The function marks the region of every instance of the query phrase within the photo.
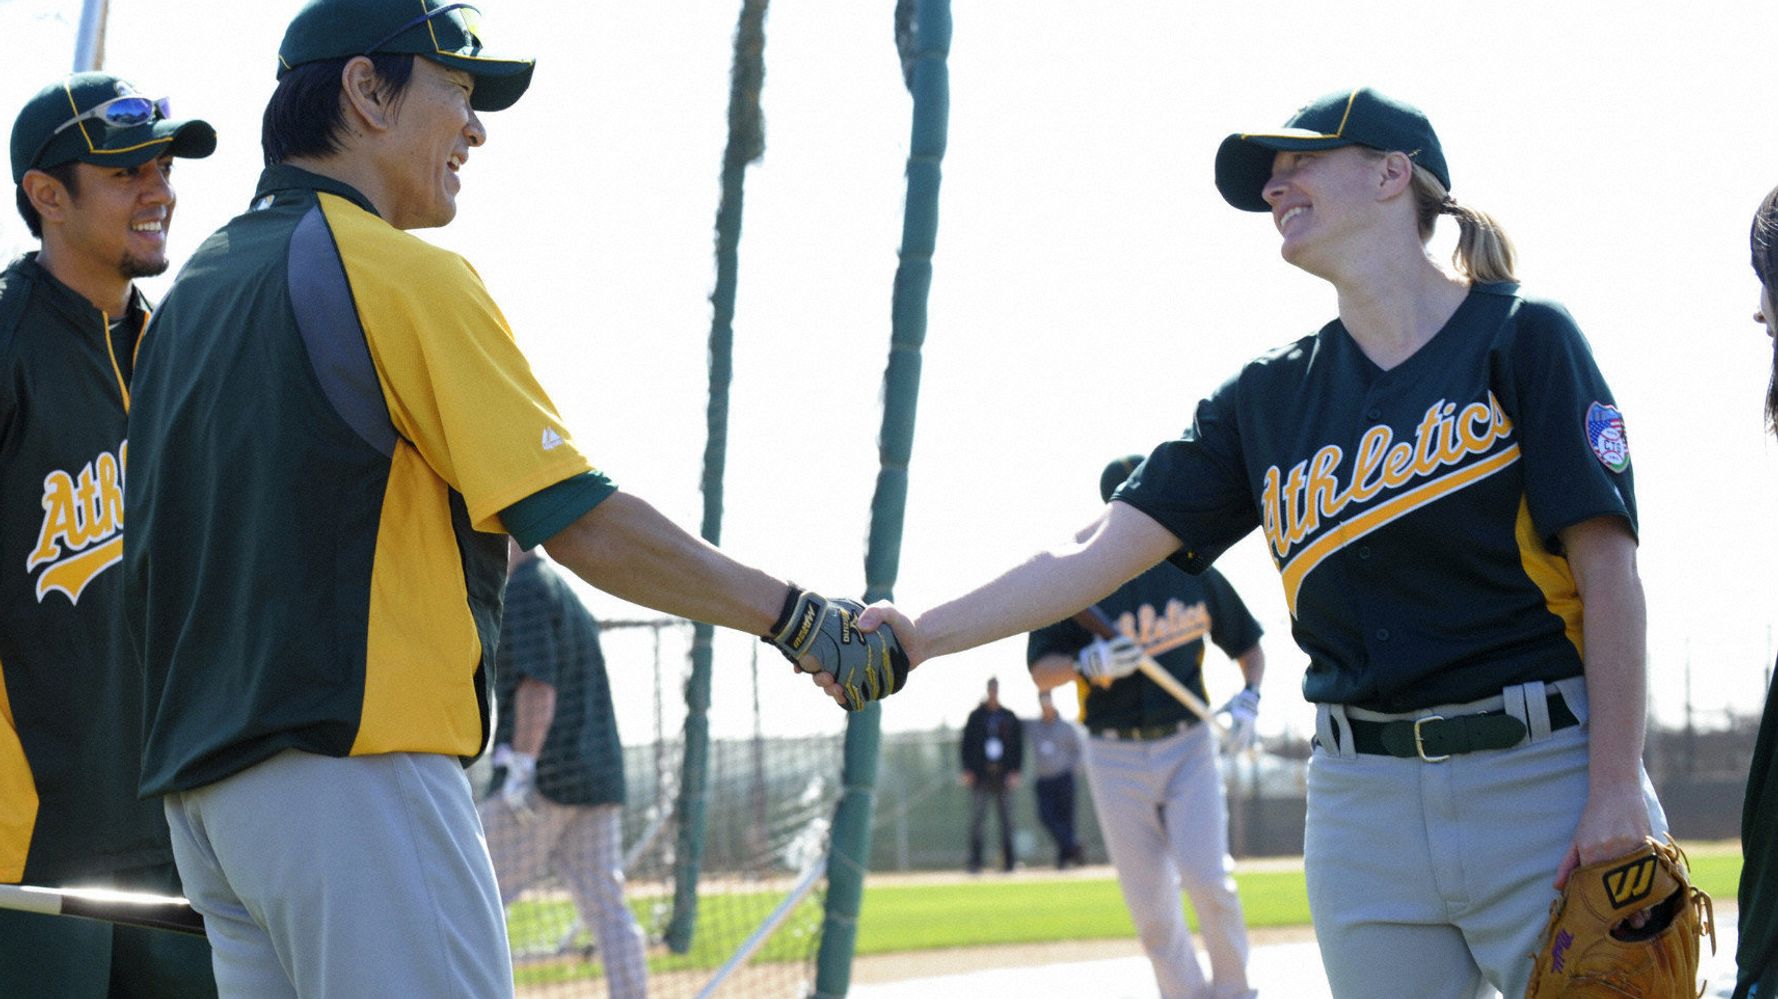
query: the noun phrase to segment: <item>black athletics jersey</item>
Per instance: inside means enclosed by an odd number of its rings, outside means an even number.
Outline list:
[[[0,882],[63,883],[103,881],[107,872],[171,861],[160,801],[139,801],[136,791],[142,740],[142,678],[120,614],[126,409],[131,356],[147,318],[146,302],[133,290],[128,316],[111,318],[50,275],[30,254],[0,272],[0,713]]]
[[[507,580],[494,677],[498,709],[494,745],[511,744],[516,720],[516,689],[525,677],[551,686],[556,690],[555,708],[537,764],[535,779],[537,790],[550,800],[567,805],[624,804],[626,795],[623,755],[597,621],[553,565],[534,558],[517,565]]]
[[[1115,620],[1120,631],[1143,646],[1155,660],[1201,699],[1207,699],[1201,671],[1206,634],[1232,660],[1256,646],[1263,631],[1231,585],[1212,568],[1193,576],[1164,561],[1136,577],[1097,605]],[[1083,696],[1083,723],[1089,730],[1109,727],[1128,728],[1168,724],[1195,718],[1178,700],[1139,672],[1104,685],[1078,680]],[[1028,638],[1027,660],[1030,665],[1051,654],[1073,657],[1094,638],[1085,628],[1069,619],[1033,632]]]
[[[1516,284],[1476,285],[1443,328],[1407,360],[1385,372],[1369,360],[1337,319],[1313,335],[1255,359],[1202,403],[1184,436],[1158,446],[1113,497],[1145,512],[1182,539],[1173,561],[1190,570],[1201,569],[1252,529],[1261,528],[1281,576],[1296,641],[1311,658],[1303,689],[1308,700],[1396,712],[1479,699],[1514,683],[1567,678],[1582,673],[1582,606],[1556,534],[1566,527],[1600,516],[1616,516],[1636,530],[1630,459],[1622,418],[1575,322],[1559,305],[1520,297]]]

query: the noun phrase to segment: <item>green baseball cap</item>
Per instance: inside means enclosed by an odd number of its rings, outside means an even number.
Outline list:
[[[23,105],[11,132],[10,155],[14,182],[19,185],[27,172],[77,161],[118,168],[133,167],[165,154],[195,158],[208,157],[216,147],[214,127],[201,120],[174,120],[169,117],[170,104],[163,98],[152,98],[137,91],[132,84],[104,72],[75,73],[42,89]]]
[[[1260,212],[1271,210],[1262,197],[1277,152],[1323,150],[1355,145],[1406,153],[1416,164],[1427,169],[1449,190],[1450,178],[1439,141],[1427,117],[1419,109],[1366,88],[1329,93],[1300,108],[1279,130],[1232,134],[1220,145],[1215,162],[1216,185],[1225,199],[1237,209]]]
[[[480,10],[468,3],[446,3],[439,0],[309,0],[289,24],[279,51],[279,79],[296,66],[317,61],[375,54],[415,54],[470,74],[476,79],[470,105],[477,111],[500,111],[514,104],[528,88],[536,61],[495,56],[484,52],[479,32]]]

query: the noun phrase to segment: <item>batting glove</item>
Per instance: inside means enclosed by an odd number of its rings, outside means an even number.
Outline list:
[[[1109,640],[1096,639],[1081,649],[1076,658],[1076,669],[1084,678],[1108,682],[1128,676],[1138,669],[1144,653],[1143,647],[1127,636],[1119,635]]]
[[[535,783],[536,757],[530,754],[508,750],[503,754],[497,753],[495,763],[504,765],[506,772],[499,794],[513,814],[522,821],[529,821],[535,817],[534,800],[536,792]]]
[[[1229,715],[1228,731],[1224,744],[1227,751],[1231,753],[1241,752],[1253,747],[1256,740],[1255,726],[1260,697],[1258,689],[1249,685],[1232,698],[1217,711]]]
[[[858,630],[854,622],[865,606],[851,598],[831,600],[792,585],[778,622],[763,640],[777,648],[801,671],[813,673],[826,672],[832,674],[846,694],[846,710],[856,711],[903,688],[909,667],[908,657],[888,624],[868,633]]]

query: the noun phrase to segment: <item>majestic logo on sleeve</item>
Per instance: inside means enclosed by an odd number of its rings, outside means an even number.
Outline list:
[[[1621,413],[1615,406],[1595,401],[1588,408],[1585,419],[1586,436],[1590,447],[1601,462],[1614,473],[1621,473],[1628,468],[1630,461],[1625,425]]]
[[[1511,466],[1520,457],[1517,443],[1499,446],[1512,435],[1513,424],[1491,391],[1487,399],[1462,406],[1442,399],[1427,408],[1410,441],[1396,441],[1390,425],[1371,426],[1360,439],[1347,482],[1338,474],[1347,456],[1342,448],[1330,443],[1286,472],[1274,465],[1265,472],[1262,495],[1262,527],[1283,577],[1287,603],[1293,616],[1302,582],[1310,571],[1335,552],[1403,516]],[[1350,520],[1338,520],[1348,506],[1384,498]]]
[[[26,561],[26,572],[37,573],[35,592],[41,604],[53,590],[61,592],[75,605],[84,589],[98,575],[121,559],[124,521],[123,501],[125,442],[115,455],[105,451],[73,474],[57,468],[44,477],[42,502],[44,515],[37,542]]]

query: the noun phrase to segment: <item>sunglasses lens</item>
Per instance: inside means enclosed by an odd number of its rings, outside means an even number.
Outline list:
[[[157,102],[144,97],[122,97],[110,102],[105,106],[102,116],[104,121],[109,125],[122,127],[138,125],[152,120],[157,109]]]

